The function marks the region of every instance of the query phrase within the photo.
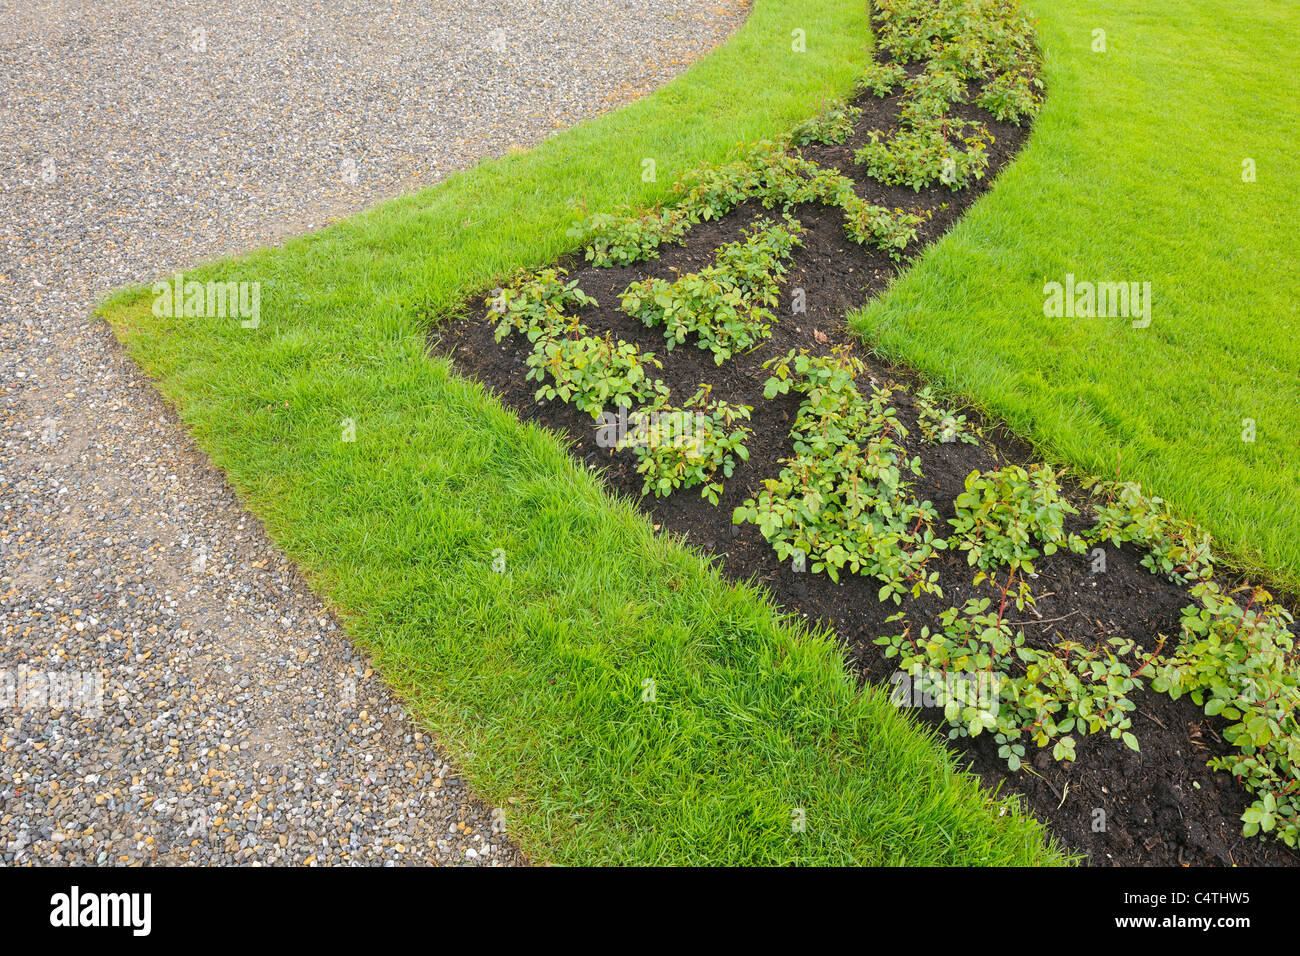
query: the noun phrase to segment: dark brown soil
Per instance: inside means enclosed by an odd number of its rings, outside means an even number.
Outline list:
[[[898,608],[876,601],[877,582],[846,573],[837,585],[821,574],[793,573],[752,525],[732,526],[731,511],[781,470],[780,460],[792,454],[789,432],[799,397],[763,398],[764,361],[796,347],[820,353],[851,341],[843,316],[885,288],[901,266],[844,238],[841,212],[812,205],[792,210],[807,230],[782,292],[787,314],[793,288],[806,290],[807,313],[783,315],[766,344],[717,368],[711,354],[689,341],[668,353],[660,330],[646,328],[617,309],[619,295],[629,283],[650,275],[671,278],[709,264],[718,245],[736,239],[742,226],[765,211],[750,202],[719,221],[694,227],[683,246],[664,247],[659,258],[630,267],[591,269],[579,259],[561,263],[600,304],[583,312],[582,322],[654,352],[666,365],[660,376],[680,402],[704,381],[713,384],[712,398],[754,406],[749,463],[740,465],[716,508],[688,488],[665,499],[643,498],[632,451],[614,452],[597,446],[592,419],[569,405],[534,401],[535,384],[524,381],[527,342],[515,335],[498,344],[482,311],[435,326],[429,339],[434,353],[450,356],[459,371],[490,386],[505,405],[561,434],[578,458],[600,466],[611,490],[635,498],[662,533],[680,535],[734,580],[753,579],[767,588],[776,604],[835,629],[862,679],[883,683],[895,672],[872,639],[898,630],[884,621]],[[1192,702],[1140,691],[1133,728],[1143,747],[1138,754],[1109,738],[1076,735],[1078,760],[1063,765],[1031,747],[1025,770],[1011,775],[988,736],[952,743],[988,787],[1022,793],[1028,805],[1067,847],[1086,854],[1093,865],[1289,865],[1300,858],[1280,844],[1241,836],[1239,818],[1250,801],[1232,777],[1206,769],[1207,759],[1227,752],[1218,718],[1206,718]],[[1130,637],[1152,650],[1159,634],[1176,635],[1181,608],[1191,601],[1183,590],[1139,566],[1140,553],[1107,547],[1106,572],[1093,574],[1087,556],[1060,554],[1037,561],[1036,610],[1016,615],[1028,638],[1041,646],[1063,639],[1093,643],[1115,636]],[[866,98],[855,135],[842,147],[807,147],[804,155],[852,177],[860,195],[877,204],[933,214],[920,233],[924,244],[941,235],[982,192],[1028,136],[1023,128],[994,122],[989,172],[979,186],[959,192],[884,187],[860,175],[851,158],[871,128],[889,129],[895,122],[896,99]],[[921,443],[909,395],[899,392],[899,414],[912,431],[907,450],[922,457],[924,476],[914,489],[938,508],[940,534],[970,471],[1033,461],[1031,450],[1000,427],[982,422],[987,437],[980,445]],[[963,555],[943,552],[935,559],[945,597],[904,602],[910,621],[933,626],[940,611],[974,596],[995,596],[989,583],[975,588]],[[915,375],[864,357],[872,380],[916,386]],[[1086,517],[1085,496],[1071,487],[1071,497]],[[932,708],[917,711],[923,720],[942,726]],[[1106,814],[1105,831],[1094,831],[1097,809]]]

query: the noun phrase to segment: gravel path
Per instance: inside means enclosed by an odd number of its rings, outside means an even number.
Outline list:
[[[676,74],[735,29],[746,10],[733,0],[332,0],[191,0],[163,13],[153,0],[0,0],[0,725],[0,863],[522,863],[504,815],[472,796],[233,494],[89,308],[104,291],[314,227],[619,105]]]

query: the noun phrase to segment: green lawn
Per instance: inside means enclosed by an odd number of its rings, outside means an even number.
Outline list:
[[[879,350],[974,400],[1037,443],[1047,456],[1089,473],[1135,478],[1208,528],[1236,563],[1294,589],[1300,585],[1300,212],[1297,172],[1300,146],[1300,4],[1262,0],[1162,0],[1138,4],[1101,0],[1032,0],[1046,57],[1047,99],[1028,146],[991,192],[889,292],[851,320]],[[1067,272],[1079,279],[1151,282],[1154,305],[1150,327],[1136,329],[1126,318],[1045,318],[1043,283],[1064,282]],[[1105,29],[1106,52],[1092,53],[1093,29]],[[1245,159],[1254,160],[1256,181],[1242,182]],[[1254,420],[1255,442],[1243,442],[1244,419]]]
[[[870,45],[864,6],[854,0],[759,0],[746,27],[721,50],[652,97],[553,139],[527,154],[509,156],[285,246],[201,269],[194,277],[261,282],[261,324],[250,330],[231,319],[169,319],[152,315],[149,290],[122,292],[103,312],[278,543],[294,558],[487,799],[505,807],[511,833],[535,859],[573,863],[1060,863],[1039,825],[955,771],[946,750],[899,714],[878,690],[857,691],[833,642],[782,621],[755,592],[727,585],[678,543],[658,538],[631,504],[612,501],[551,436],[518,420],[424,352],[427,322],[518,266],[540,266],[568,249],[571,198],[600,210],[666,196],[672,170],[721,157],[736,143],[787,130],[829,95],[846,92]],[[642,181],[643,159],[655,159],[659,181]],[[790,49],[795,29],[806,32],[806,53]],[[344,441],[346,419],[354,421],[355,441]]]

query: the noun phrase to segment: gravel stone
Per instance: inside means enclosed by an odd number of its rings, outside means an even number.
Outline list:
[[[712,0],[397,0],[195,0],[163,12],[151,0],[44,0],[0,9],[0,530],[0,864],[376,864],[508,865],[526,862],[508,837],[508,817],[476,799],[250,515],[90,308],[105,291],[309,230],[491,156],[524,147],[658,86],[724,39],[744,19],[745,4]]]

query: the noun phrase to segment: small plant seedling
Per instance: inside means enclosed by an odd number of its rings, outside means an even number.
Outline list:
[[[918,411],[918,429],[926,441],[937,443],[951,443],[955,442],[978,444],[979,439],[975,431],[969,424],[965,416],[954,410],[943,407],[935,397],[930,387],[925,387],[917,392],[914,397]]]

